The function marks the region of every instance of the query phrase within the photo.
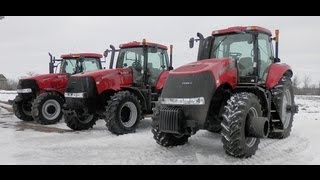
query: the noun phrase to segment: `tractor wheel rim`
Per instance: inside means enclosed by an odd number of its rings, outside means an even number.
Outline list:
[[[31,107],[32,105],[30,101],[26,102],[23,102],[22,105],[22,110],[25,115],[30,116],[32,115],[31,111]]]
[[[255,143],[257,139],[258,138],[249,137],[245,137],[245,142],[248,147],[252,147]],[[248,112],[247,116],[249,116],[249,118],[256,117],[258,117],[259,116],[257,111],[256,108],[252,107],[251,107]]]
[[[137,120],[138,114],[137,108],[134,103],[130,102],[127,102],[123,104],[120,109],[120,117],[122,125],[126,127],[126,128],[130,128],[135,124]]]
[[[282,106],[282,113],[281,111],[282,115],[281,118],[284,128],[284,129],[288,128],[288,127],[290,123],[292,113],[291,110],[287,110],[287,107],[290,106],[290,107],[292,106],[291,93],[289,90],[290,89],[286,89],[284,93],[283,101]]]
[[[42,114],[44,118],[50,121],[54,120],[59,116],[61,112],[61,108],[59,102],[56,101],[56,100],[50,99],[52,100],[48,100],[43,104],[42,109]]]

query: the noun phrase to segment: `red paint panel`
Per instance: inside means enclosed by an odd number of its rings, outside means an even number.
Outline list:
[[[94,53],[78,53],[76,54],[71,54],[61,55],[62,60],[63,59],[74,58],[79,58],[80,56],[90,58],[100,58],[104,57],[100,54]]]
[[[157,91],[161,91],[163,88],[165,84],[169,74],[169,71],[163,71],[160,75],[156,85],[156,89]]]
[[[211,72],[214,77],[216,82],[212,82],[216,84],[218,88],[221,84],[227,83],[233,87],[235,87],[237,83],[237,71],[235,67],[235,61],[229,58],[224,58],[222,59],[213,59],[203,60],[191,63],[180,67],[175,70],[170,72],[169,74],[181,75],[190,74],[196,74],[204,72]]]
[[[291,71],[291,67],[289,65],[285,64],[272,64],[269,69],[268,74],[268,76],[266,82],[266,87],[271,89],[272,88],[276,85],[278,84],[278,83],[285,73],[286,72],[289,70]]]
[[[272,35],[271,31],[262,27],[256,26],[244,26],[246,27],[240,26],[235,26],[237,27],[232,27],[225,29],[217,30],[212,32],[212,35],[226,34],[231,33],[235,33],[241,31],[258,31],[263,32],[267,34]]]
[[[29,78],[23,78],[26,79],[32,79],[36,80],[37,83],[40,90],[40,94],[45,92],[45,89],[54,89],[61,93],[64,93],[66,87],[69,79],[69,75],[65,73],[60,73],[56,74],[47,74],[36,76]]]
[[[127,44],[122,44],[121,43],[120,48],[130,48],[139,47],[143,46],[143,43],[142,42],[138,42],[134,41],[135,42],[125,43]],[[146,46],[150,47],[155,45],[159,48],[167,50],[168,49],[167,46],[165,46],[160,44],[148,42],[147,41]]]

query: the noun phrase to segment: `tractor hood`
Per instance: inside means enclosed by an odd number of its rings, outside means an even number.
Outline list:
[[[235,60],[228,58],[224,58],[220,59],[208,59],[195,62],[182,66],[169,73],[169,77],[171,75],[175,76],[176,75],[183,75],[200,74],[206,72],[210,72],[214,78],[215,82],[212,83],[214,83],[218,86],[222,85],[220,84],[228,83],[230,86],[235,87],[237,82],[237,71],[235,63]]]
[[[59,73],[55,74],[45,74],[31,77],[25,78],[20,79],[23,80],[32,80],[32,79],[37,81],[38,82],[48,81],[48,80],[50,81],[51,79],[58,78],[65,78],[67,75],[67,73]]]
[[[45,91],[50,89],[51,90],[53,89],[62,93],[64,93],[63,92],[68,80],[68,76],[70,76],[66,73],[59,73],[55,74],[47,74],[35,76],[33,77],[23,78],[19,80],[18,89],[23,89],[32,88],[28,86],[32,86],[30,84],[33,86],[37,85],[37,91],[39,91],[41,93]]]
[[[112,69],[95,71],[83,73],[75,75],[72,76],[68,85],[67,92],[82,91],[86,91],[86,88],[82,87],[83,86],[88,86],[84,84],[86,84],[90,81],[91,86],[96,86],[97,93],[100,94],[104,91],[109,90],[113,90],[117,91],[121,89],[121,87],[127,87],[131,86],[133,81],[132,74],[132,69],[130,68],[125,68],[123,69]]]
[[[226,69],[230,68],[230,66],[234,66],[234,60],[233,60],[229,58],[225,58],[221,59],[211,59],[203,60],[191,63],[188,64],[180,67],[170,72],[170,74],[180,75],[185,74],[197,74],[209,71],[210,72],[217,77],[221,75]]]
[[[173,106],[179,106],[183,108],[186,113],[185,116],[191,119],[200,121],[205,119],[209,108],[212,97],[219,85],[227,81],[236,82],[236,71],[234,67],[231,74],[230,70],[234,65],[234,60],[227,58],[225,59],[213,59],[203,60],[188,64],[180,67],[170,72],[160,98],[160,103],[164,105]]]

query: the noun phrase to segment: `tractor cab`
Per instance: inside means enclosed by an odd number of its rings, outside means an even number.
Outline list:
[[[199,42],[198,61],[206,59],[217,59],[230,58],[235,60],[235,63],[238,70],[238,84],[254,84],[258,83],[262,84],[266,82],[266,79],[268,75],[268,68],[272,63],[279,62],[279,58],[274,56],[273,52],[272,43],[271,32],[267,29],[255,26],[251,26],[249,27],[234,27],[217,31],[213,31],[212,36],[205,38],[199,33],[198,34],[199,39],[197,39]],[[192,47],[195,40],[193,37],[190,41],[190,47]]]
[[[98,70],[102,69],[102,66],[101,61],[102,55],[93,53],[87,53],[71,54],[63,55],[62,54],[61,59],[55,59],[49,52],[50,60],[49,67],[49,71],[50,73],[54,73],[57,69],[57,68],[60,64],[60,73],[66,73],[71,75],[86,72]],[[61,62],[56,64],[55,65],[56,62]]]
[[[120,45],[120,49],[118,50],[115,49],[114,46],[110,46],[112,50],[106,50],[104,54],[106,57],[110,51],[112,53],[110,63],[110,69],[112,69],[114,61],[115,53],[118,52],[118,57],[116,63],[116,69],[129,68],[132,70],[133,78],[133,86],[140,87],[145,86],[149,86],[155,89],[157,85],[160,75],[168,70],[172,70],[172,62],[171,57],[169,61],[169,58],[166,46],[154,43],[148,43],[144,38],[143,42],[133,42],[125,44]]]

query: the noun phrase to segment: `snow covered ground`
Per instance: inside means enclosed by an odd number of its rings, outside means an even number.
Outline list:
[[[297,96],[296,101],[299,106],[299,113],[295,115],[292,133],[289,138],[281,140],[265,139],[261,140],[258,151],[252,158],[246,159],[237,159],[229,156],[224,153],[221,141],[221,136],[205,131],[199,131],[196,135],[192,136],[187,144],[183,146],[171,148],[165,148],[156,144],[151,133],[151,119],[147,119],[142,121],[136,133],[127,135],[119,136],[114,135],[107,131],[104,121],[100,120],[94,128],[88,131],[78,132],[71,131],[62,121],[57,125],[43,126],[32,123],[26,123],[19,120],[12,114],[10,106],[0,102],[0,164],[320,164],[320,97],[314,96]],[[13,98],[16,95],[0,94],[0,101],[6,101]]]
[[[9,100],[13,100],[17,94],[16,91],[10,91],[0,90],[0,103],[1,101],[3,102],[7,102]]]

